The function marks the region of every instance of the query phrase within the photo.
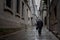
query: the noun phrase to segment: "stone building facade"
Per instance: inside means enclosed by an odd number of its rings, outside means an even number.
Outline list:
[[[31,26],[31,11],[30,4],[30,0],[0,0],[0,28],[17,28],[24,27],[30,23]],[[29,23],[29,21],[30,21],[30,22]]]
[[[49,14],[49,30],[54,33],[57,37],[60,38],[60,15],[59,14],[60,14],[60,0],[51,0],[51,1],[47,1],[47,5],[48,7],[47,7],[47,12]],[[49,3],[48,3],[49,2]],[[49,6],[48,5],[49,5]],[[48,10],[49,9],[49,10]],[[48,17],[47,18],[48,18]]]

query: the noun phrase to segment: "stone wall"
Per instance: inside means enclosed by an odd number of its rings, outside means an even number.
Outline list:
[[[28,16],[27,11],[28,7],[26,3],[25,4],[24,0],[20,0],[19,9],[19,13],[17,13],[17,8],[16,10],[17,6],[15,5],[17,5],[16,1],[18,0],[12,0],[11,7],[12,8],[7,7],[5,1],[7,0],[0,0],[0,28],[16,28],[25,27],[26,24],[27,26],[28,20]],[[24,18],[24,21],[22,18],[22,1],[24,4],[24,12],[23,10],[24,16],[23,14]]]

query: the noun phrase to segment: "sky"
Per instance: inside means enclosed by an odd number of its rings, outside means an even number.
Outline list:
[[[40,4],[40,0],[35,0],[36,6],[37,4],[37,9],[39,9]]]

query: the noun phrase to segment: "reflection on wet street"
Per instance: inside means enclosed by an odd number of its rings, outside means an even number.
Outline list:
[[[7,36],[2,39],[6,40],[58,40],[55,36],[44,27],[43,27],[41,36],[39,37],[38,33],[35,27],[32,27],[28,28],[24,30],[19,31],[11,35]]]

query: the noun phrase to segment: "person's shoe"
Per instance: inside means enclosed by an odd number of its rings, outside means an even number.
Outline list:
[[[41,36],[41,34],[38,35]]]

